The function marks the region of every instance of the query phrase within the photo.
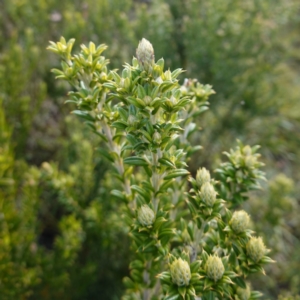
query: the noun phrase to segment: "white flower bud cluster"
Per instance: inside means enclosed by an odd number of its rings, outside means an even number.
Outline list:
[[[155,219],[155,215],[153,210],[147,205],[142,205],[138,210],[138,219],[139,223],[143,226],[151,226],[153,223]]]
[[[215,282],[221,279],[224,273],[225,269],[222,261],[220,257],[213,255],[215,256],[209,256],[207,261],[206,264],[206,268],[207,276],[211,279],[215,281]]]
[[[204,167],[199,169],[198,170],[196,176],[196,182],[199,187],[202,187],[203,184],[207,182],[210,182],[211,180],[210,172],[205,168]]]
[[[202,185],[200,193],[201,197],[205,204],[211,207],[213,206],[216,200],[216,196],[217,194],[213,186],[210,182],[206,182]]]
[[[229,223],[233,231],[237,233],[240,233],[244,231],[248,228],[250,220],[250,218],[248,214],[244,211],[243,210],[239,211],[235,211]]]
[[[139,66],[144,70],[149,71],[151,70],[153,65],[154,65],[154,50],[152,45],[149,41],[144,38],[139,42],[139,43],[136,53],[137,59],[139,63]]]
[[[183,260],[180,258],[178,259],[176,259],[170,266],[171,275],[173,283],[179,286],[188,286],[191,278],[191,274],[190,267],[187,261]]]
[[[258,262],[265,254],[267,250],[263,242],[261,237],[251,237],[251,238],[247,244],[246,247],[247,253],[251,259],[255,262]]]

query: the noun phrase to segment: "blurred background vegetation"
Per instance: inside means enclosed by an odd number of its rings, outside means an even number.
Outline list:
[[[254,229],[264,234],[266,243],[272,250],[271,255],[278,263],[268,267],[267,276],[253,278],[254,287],[264,292],[263,299],[299,299],[300,291],[300,217],[299,189],[300,171],[300,4],[298,0],[212,0],[208,1],[194,0],[87,0],[83,1],[71,0],[1,0],[0,5],[0,300],[33,299],[119,299],[122,293],[122,279],[128,272],[127,268],[130,255],[127,232],[119,218],[120,206],[109,192],[115,183],[109,175],[109,164],[96,152],[100,142],[74,116],[69,115],[70,105],[63,105],[69,87],[61,82],[56,82],[49,70],[60,63],[46,48],[49,40],[56,41],[62,36],[76,39],[76,47],[91,40],[97,44],[104,43],[110,46],[105,55],[111,60],[110,68],[119,68],[134,55],[139,40],[144,37],[153,43],[157,60],[163,56],[168,68],[184,67],[186,78],[198,78],[204,84],[211,84],[216,92],[211,98],[211,110],[197,121],[202,129],[192,142],[203,145],[204,149],[195,154],[190,165],[193,172],[201,165],[213,170],[223,158],[222,151],[229,150],[238,138],[247,144],[260,144],[269,183],[263,183],[265,191],[253,194],[245,206],[252,216]]]

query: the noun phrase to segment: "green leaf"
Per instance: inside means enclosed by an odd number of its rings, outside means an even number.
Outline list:
[[[190,236],[191,240],[195,239],[194,238],[194,229],[193,224],[194,223],[190,222],[187,227],[187,230]]]
[[[141,157],[133,156],[134,157],[129,157],[124,159],[124,163],[126,164],[138,166],[147,166],[148,164],[148,163],[145,159]]]
[[[107,82],[103,84],[103,86],[111,90],[114,90],[116,87],[116,83],[112,82]]]
[[[69,99],[70,100],[67,100],[64,102],[65,104],[70,103],[78,104],[78,101]]]
[[[161,225],[167,221],[164,217],[161,216],[157,218],[156,219],[153,225],[153,230],[156,231],[160,228]]]
[[[160,86],[160,90],[164,93],[173,88],[176,87],[177,83],[173,83],[172,81],[164,81]]]
[[[155,108],[157,108],[161,106],[166,100],[166,98],[157,98],[159,97],[155,98],[151,103],[151,106]]]
[[[193,204],[188,200],[186,200],[187,205],[190,211],[193,216],[197,215],[197,211]]]
[[[125,277],[123,280],[123,283],[126,288],[130,289],[134,288],[135,284],[129,277]]]
[[[204,233],[207,233],[210,228],[209,223],[207,223],[204,228]]]
[[[181,73],[186,72],[180,68],[179,68],[175,70],[174,70],[171,75],[173,79],[176,79]]]
[[[143,281],[143,279],[142,272],[136,269],[132,269],[134,270],[131,270],[130,274],[133,280],[137,283],[142,283]]]
[[[164,178],[164,180],[166,180],[182,176],[188,175],[191,173],[185,169],[175,169],[177,170],[173,170],[169,172],[168,173]]]
[[[136,137],[131,134],[127,134],[126,137],[126,138],[132,145],[136,145],[134,144],[138,143],[138,140],[135,138]]]
[[[186,287],[184,286],[180,287],[178,287],[178,290],[180,294],[183,298],[184,300],[186,292]]]
[[[189,149],[187,155],[188,157],[195,153],[196,152],[202,149],[202,146],[198,145],[199,146],[194,146]]]
[[[170,272],[164,272],[160,274],[157,276],[161,281],[162,281],[169,284],[171,283],[171,277]]]
[[[108,140],[106,136],[98,131],[92,131],[103,139],[103,141],[108,142]]]
[[[236,254],[237,255],[241,254],[240,253],[240,251],[238,247],[235,243],[232,243],[232,248],[233,246],[234,251]]]
[[[120,199],[124,201],[125,201],[127,200],[125,196],[121,191],[117,190],[113,190],[112,189],[111,194]]]
[[[117,122],[113,122],[111,126],[115,128],[123,130],[127,128],[128,126],[128,124],[126,122],[122,121],[115,121]]]
[[[145,138],[150,142],[152,142],[152,138],[148,132],[144,130],[140,130],[140,131]]]
[[[206,297],[203,299],[208,300],[214,300],[215,298],[214,292],[210,291],[206,293],[205,293],[204,297]],[[208,284],[211,286],[212,284],[213,283]]]
[[[144,98],[146,95],[146,93],[143,87],[139,84],[137,88],[138,97],[140,98]]]
[[[180,300],[180,295],[176,293],[177,294],[172,293],[172,294],[168,295],[163,299],[165,300]]]
[[[131,188],[134,191],[141,195],[145,200],[149,200],[150,198],[150,193],[146,191],[142,188],[136,185],[132,185]]]
[[[176,168],[176,167],[173,162],[166,158],[160,158],[158,161],[163,165],[168,166],[166,167]]]
[[[201,261],[200,260],[196,260],[198,261],[193,261],[195,262],[191,263],[190,268],[192,273],[197,273],[199,270],[201,265]],[[199,276],[198,273],[197,276]]]
[[[229,284],[233,284],[232,279],[231,281],[230,277],[226,276],[223,276],[222,281],[224,283]]]
[[[143,245],[139,248],[142,248],[142,251],[148,253],[152,252],[156,250],[156,247],[153,245],[157,242],[155,240],[151,240],[147,245]]]
[[[146,104],[140,99],[132,97],[127,97],[127,99],[126,97],[127,101],[137,107],[142,109],[145,108]]]
[[[274,263],[276,262],[269,257],[268,256],[264,256],[261,260],[260,262],[265,264],[266,263]]]
[[[152,171],[148,166],[144,166],[144,169],[148,176],[149,177],[153,176],[152,175]]]
[[[155,63],[160,66],[163,71],[164,67],[164,59],[162,58],[160,59]]]
[[[101,155],[105,157],[107,159],[112,162],[114,162],[114,160],[112,156],[110,155],[108,151],[102,148],[98,148],[97,151],[101,153]]]
[[[127,120],[128,118],[128,112],[124,109],[122,107],[118,107],[118,111],[120,114],[123,120]]]
[[[164,229],[159,232],[159,237],[168,236],[172,237],[173,236],[175,235],[175,229],[171,228],[166,228],[168,229]]]
[[[230,264],[235,265],[236,263],[236,255],[234,251],[231,251],[231,253],[229,257],[229,260],[228,260]]]
[[[165,180],[165,181],[160,187],[160,188],[159,192],[162,193],[166,191],[167,191],[167,190],[173,183],[173,181],[171,180]]]
[[[130,269],[139,269],[143,270],[145,266],[144,265],[142,261],[139,260],[135,260],[131,262],[129,266]]]
[[[196,296],[196,292],[193,286],[189,286],[188,290],[187,288],[187,293],[191,296],[195,297]],[[193,297],[192,299],[194,299]]]
[[[85,111],[78,110],[74,110],[73,112],[72,110],[72,114],[76,115],[88,121],[90,121],[95,122],[95,118],[91,116],[89,112]]]
[[[245,281],[240,277],[236,277],[232,279],[234,283],[235,283],[240,287],[244,289],[246,289],[247,286],[246,285]]]
[[[261,292],[257,291],[253,291],[252,290],[250,299],[257,299],[263,296],[263,294]]]
[[[204,262],[206,262],[209,256],[208,255],[206,251],[204,249],[202,252],[202,258]]]

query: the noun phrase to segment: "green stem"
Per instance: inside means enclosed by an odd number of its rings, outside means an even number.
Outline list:
[[[123,176],[125,171],[124,164],[123,160],[121,156],[121,150],[120,146],[113,141],[113,137],[114,133],[112,130],[105,121],[101,121],[101,126],[108,140],[108,146],[111,151],[116,153],[118,155],[118,159],[114,161],[114,164],[120,176],[125,177]],[[125,191],[127,195],[131,195],[131,189],[130,182],[128,178],[124,178],[123,181],[123,186]]]
[[[152,151],[152,163],[153,167],[151,181],[154,191],[152,199],[153,208],[156,213],[158,208],[159,202],[159,198],[156,197],[156,193],[159,191],[160,187],[161,180],[161,176],[157,171],[158,161],[161,156],[161,152],[160,149],[156,152],[158,153],[153,153]]]
[[[149,285],[151,282],[149,271],[151,267],[152,261],[148,261],[146,265],[146,267],[143,273],[143,280],[146,285]],[[143,300],[148,300],[150,297],[150,290],[146,288],[143,291]]]

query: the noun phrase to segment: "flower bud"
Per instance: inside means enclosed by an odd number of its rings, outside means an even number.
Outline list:
[[[127,123],[130,125],[134,125],[134,124],[137,120],[137,118],[133,115],[129,115],[128,120],[127,118]]]
[[[173,95],[172,95],[169,100],[170,100],[173,105],[176,105],[178,101],[177,100]]]
[[[180,258],[178,259],[176,259],[170,266],[171,275],[173,283],[179,286],[183,286],[188,285],[191,278],[191,274],[190,267],[187,261],[183,260]]]
[[[229,223],[233,231],[237,233],[240,233],[246,230],[248,227],[250,221],[250,217],[249,216],[246,212],[242,210],[242,211],[235,211]]]
[[[138,210],[138,219],[139,223],[143,226],[149,226],[153,224],[155,217],[155,215],[152,209],[147,205],[142,205]]]
[[[246,247],[247,253],[251,259],[255,262],[258,262],[265,254],[267,249],[266,248],[263,242],[261,237],[251,237],[251,238],[247,244]]]
[[[199,169],[198,170],[196,176],[196,182],[199,187],[201,187],[204,183],[209,182],[210,182],[211,178],[210,176],[210,172],[205,168],[201,168]]]
[[[206,264],[206,268],[207,276],[211,279],[215,281],[215,282],[221,279],[224,273],[225,269],[222,261],[220,257],[216,256],[209,256],[207,261]]]
[[[202,199],[206,205],[212,207],[216,200],[216,192],[214,189],[213,185],[208,182],[207,182],[203,184],[201,188],[201,195]]]
[[[123,78],[121,78],[119,84],[120,87],[123,88],[125,87],[125,79]]]
[[[155,81],[159,84],[162,84],[163,82],[163,80],[160,75],[159,77],[157,77]]]
[[[140,68],[149,72],[154,64],[154,50],[152,45],[149,41],[144,38],[139,42],[139,43],[138,47],[136,51],[136,55],[139,63]]]
[[[159,132],[155,131],[152,137],[154,142],[156,143],[154,144],[160,144],[161,142],[161,136]]]
[[[238,287],[236,293],[238,297],[239,300],[248,300],[250,298],[251,294],[251,290],[249,285],[246,285],[248,286],[244,289],[240,287]]]
[[[101,72],[100,76],[100,80],[104,81],[107,80],[107,74],[105,72]]]
[[[251,156],[252,154],[252,150],[250,146],[248,145],[247,145],[243,147],[242,152],[245,156]]]
[[[245,164],[245,166],[249,168],[250,169],[254,167],[257,161],[256,157],[252,156],[246,156],[244,160]]]
[[[146,105],[149,105],[151,103],[152,99],[150,96],[146,95],[143,99]]]
[[[183,240],[184,243],[186,244],[190,244],[191,242],[191,238],[187,230],[188,229],[184,229],[182,232],[181,236]]]
[[[292,192],[294,188],[294,184],[293,180],[289,178],[284,174],[279,174],[271,181],[269,185],[272,193],[275,194],[280,194],[280,195],[284,194],[288,194]]]

